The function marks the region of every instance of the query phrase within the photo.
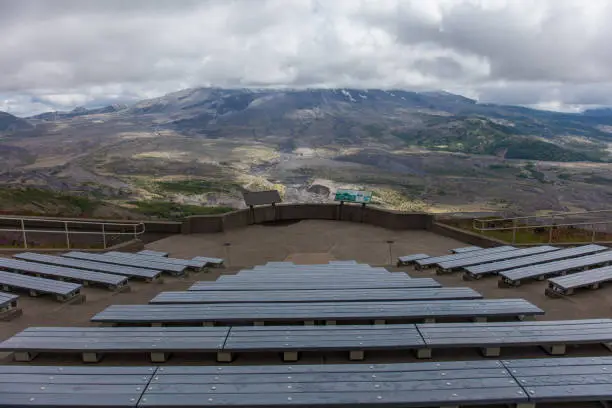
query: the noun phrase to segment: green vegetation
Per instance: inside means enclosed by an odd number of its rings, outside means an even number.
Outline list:
[[[490,154],[502,150],[506,150],[505,158],[510,159],[518,159],[548,161],[568,162],[583,161],[601,161],[601,157],[593,152],[589,153],[567,149],[557,145],[543,141],[526,138],[515,138],[501,140],[490,145],[487,150]]]
[[[524,129],[520,129],[515,126],[507,126],[496,123],[486,118],[453,116],[449,117],[440,117],[429,118],[422,129],[408,131],[398,130],[390,132],[409,145],[418,146],[433,150],[448,151],[475,154],[499,155],[509,159],[515,159],[568,162],[583,161],[590,161],[599,162],[604,160],[605,154],[600,145],[574,144],[567,146],[561,146],[524,135]],[[492,165],[494,170],[502,168]]]
[[[78,216],[85,217],[92,216],[93,212],[103,204],[103,202],[92,198],[81,196],[72,195],[41,189],[40,188],[0,188],[0,212],[7,214],[32,215],[45,215]]]
[[[191,195],[213,192],[230,193],[240,189],[240,185],[234,183],[205,180],[180,180],[176,181],[167,181],[157,182],[157,186],[164,191],[172,193],[193,194]]]
[[[150,217],[153,217],[161,219],[180,219],[188,216],[199,215],[210,215],[226,213],[235,210],[230,207],[207,207],[203,206],[179,204],[165,201],[133,201],[129,203],[135,205],[139,212]]]

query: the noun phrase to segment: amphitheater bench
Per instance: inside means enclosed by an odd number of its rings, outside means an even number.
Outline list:
[[[447,273],[473,265],[483,264],[502,260],[506,260],[548,252],[555,251],[560,248],[545,245],[534,247],[500,252],[499,253],[475,256],[449,261],[439,262],[437,272],[440,273]],[[466,254],[470,254],[474,252],[469,252]]]
[[[207,262],[195,260],[189,260],[176,258],[162,257],[154,255],[148,255],[115,251],[110,251],[105,254],[114,257],[124,258],[129,260],[153,262],[158,262],[162,264],[168,264],[172,265],[183,266],[190,270],[197,272],[204,270]]]
[[[231,362],[236,353],[281,353],[284,362],[297,361],[301,352],[314,351],[318,352],[339,351],[348,353],[350,360],[364,360],[365,350],[409,350],[426,347],[414,324],[399,324],[395,325],[365,325],[353,326],[349,325],[335,326],[281,326],[259,327],[235,327],[231,329],[222,352],[218,353],[218,362]]]
[[[14,352],[14,359],[21,362],[30,361],[40,353],[57,354],[80,353],[84,362],[99,362],[104,354],[115,353],[149,353],[152,362],[165,362],[172,352],[207,353],[214,353],[221,352],[230,328],[218,327],[174,327],[162,328],[140,327],[121,328],[109,327],[33,327],[23,331],[5,341],[0,343],[0,351],[9,352]]]
[[[161,271],[157,270],[132,267],[115,265],[104,263],[64,257],[27,252],[14,255],[15,258],[22,260],[57,266],[94,271],[124,276],[131,278],[135,278],[144,279],[149,282],[159,279],[161,275]]]
[[[512,250],[516,250],[517,248],[510,246],[501,246],[497,247],[489,248],[478,250],[470,251],[462,253],[432,257],[419,260],[415,260],[415,269],[421,269],[428,268],[441,262],[456,260],[461,259],[468,257],[473,257],[477,256],[497,253]]]
[[[496,274],[505,270],[513,269],[524,266],[533,265],[585,255],[606,250],[608,248],[603,246],[590,244],[592,245],[587,245],[543,253],[530,256],[495,262],[478,265],[469,266],[465,267],[464,280],[480,279],[483,275]]]
[[[549,354],[558,355],[565,354],[567,345],[602,344],[612,351],[612,319],[588,319],[582,320],[511,322],[428,324],[418,324],[417,328],[427,345],[426,349],[419,350],[419,356],[425,358],[431,357],[431,349],[480,348],[485,357],[499,356],[501,347],[516,347],[539,346],[546,350]]]
[[[191,259],[193,259],[193,260],[206,262],[206,266],[215,267],[222,267],[224,263],[224,259],[211,257],[198,256]]]
[[[151,269],[166,272],[175,275],[180,275],[184,274],[187,268],[181,265],[176,265],[164,263],[157,261],[151,261],[143,259],[129,259],[122,257],[111,256],[104,254],[96,254],[73,251],[62,255],[63,256],[69,258],[106,263],[116,265],[129,266],[138,268]]]
[[[79,293],[83,285],[47,279],[0,271],[0,287],[7,291],[11,289],[20,289],[29,291],[30,296],[37,296],[44,293],[54,295],[57,300],[62,301],[67,301],[79,297],[85,298]]]
[[[235,275],[223,275],[218,278],[216,282],[230,283],[259,283],[263,282],[286,283],[292,284],[296,286],[306,282],[323,284],[324,283],[348,284],[351,283],[383,283],[387,284],[398,283],[408,283],[412,280],[408,274],[404,273],[374,274],[370,275],[366,274],[347,274],[321,273],[295,274],[291,272],[284,274],[277,273],[273,274],[243,274],[241,272]]]
[[[165,252],[150,250],[142,250],[137,253],[137,254],[153,256],[166,257],[170,256],[169,255],[169,253]]]
[[[555,403],[554,407],[561,403],[579,403],[581,408],[586,403],[595,403],[602,402],[602,406],[609,406],[605,402],[612,401],[612,357],[584,357],[580,358],[519,359],[515,360],[502,360],[502,363],[510,373],[522,386],[534,407],[539,403]]]
[[[387,322],[402,320],[433,322],[438,320],[453,321],[471,319],[478,321],[485,321],[489,318],[500,319],[525,319],[544,314],[543,310],[523,299],[486,299],[484,300],[445,300],[382,302],[362,302],[298,303],[288,304],[281,307],[276,303],[209,304],[205,305],[198,304],[162,305],[151,304],[147,305],[113,305],[92,317],[91,321],[109,325],[128,324],[147,324],[157,326],[168,324],[201,324],[205,325],[224,324],[247,324],[263,325],[268,322],[278,322],[311,325],[320,322],[332,325],[339,321],[345,321],[383,324]]]
[[[413,263],[418,260],[425,259],[430,257],[431,256],[423,253],[417,253],[419,254],[415,254],[398,257],[397,264],[397,266],[409,265]]]
[[[559,275],[564,275],[569,272],[587,269],[598,266],[604,266],[612,263],[612,251],[606,251],[595,254],[576,258],[562,260],[504,271],[499,274],[500,278],[498,285],[500,287],[508,287],[519,286],[523,281],[534,279],[543,280],[549,277]]]
[[[0,269],[21,274],[32,275],[45,278],[78,282],[87,285],[91,284],[103,286],[111,290],[118,290],[124,288],[127,284],[128,279],[124,276],[93,271],[69,268],[12,259],[8,259],[0,258]]]
[[[15,317],[22,314],[22,310],[18,308],[17,304],[19,296],[11,293],[0,292],[0,321],[10,320]]]
[[[298,303],[331,302],[335,301],[342,302],[380,302],[422,300],[470,299],[482,299],[482,295],[469,287],[455,287],[451,288],[421,288],[399,289],[363,289],[329,290],[255,291],[246,290],[240,291],[209,292],[197,291],[173,291],[162,292],[150,301],[151,304],[181,304],[228,303],[232,304],[241,303]]]
[[[63,367],[53,366],[36,366],[2,365],[0,369],[0,403],[2,407],[20,408],[31,407],[48,408],[69,407],[76,408],[87,407],[108,408],[112,407],[121,408],[136,407],[140,398],[156,371],[156,367],[107,367],[67,366]]]
[[[451,249],[450,251],[452,254],[456,254],[474,251],[476,250],[480,250],[483,248],[479,246],[469,246],[467,247],[463,247]]]
[[[421,288],[431,288],[442,287],[439,283],[433,279],[429,278],[418,278],[416,279],[408,279],[403,282],[392,281],[392,282],[365,281],[343,282],[330,281],[330,282],[315,280],[316,281],[308,280],[291,282],[283,281],[236,281],[226,280],[213,282],[207,281],[198,281],[187,290],[191,291],[237,291],[241,290],[260,291],[280,290],[284,291],[305,290],[338,290],[361,289],[378,289]]]
[[[559,277],[548,279],[549,286],[546,290],[546,294],[551,297],[554,297],[558,295],[572,295],[576,289],[588,287],[590,289],[598,289],[602,283],[612,281],[612,267],[608,266],[608,267],[599,268]]]
[[[461,405],[505,404],[516,404],[516,408],[531,408],[526,394],[499,361],[473,361],[469,362],[452,362],[369,365],[371,364],[243,366],[206,367],[202,366],[160,367],[140,400],[139,407],[286,407],[335,408],[364,406],[373,408],[392,407],[457,407]]]

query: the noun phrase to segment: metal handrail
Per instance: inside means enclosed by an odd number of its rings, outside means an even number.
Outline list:
[[[0,221],[18,221],[20,224],[20,228],[6,228],[0,227],[0,232],[17,232],[22,234],[24,248],[28,249],[27,233],[34,233],[59,234],[64,234],[66,239],[66,249],[71,249],[70,234],[94,235],[98,235],[102,236],[104,250],[107,248],[107,235],[115,236],[128,235],[133,236],[135,240],[146,232],[146,227],[144,222],[133,222],[129,223],[111,222],[87,221],[55,219],[50,219],[31,217],[1,216]],[[49,226],[49,229],[30,229],[26,228],[26,222],[49,223],[55,224]],[[81,227],[94,226],[101,229],[97,231],[89,231],[71,230],[68,226],[72,224],[77,224]],[[128,232],[115,231],[116,228],[123,229],[127,227],[133,230]],[[62,231],[56,229],[63,227]]]
[[[608,212],[612,212],[612,210],[599,210],[595,211],[566,213],[558,213],[547,216],[529,216],[505,218],[493,219],[475,219],[473,223],[473,228],[482,233],[489,231],[506,231],[510,230],[513,232],[512,243],[516,242],[516,230],[539,228],[550,230],[548,243],[552,243],[552,237],[554,229],[561,227],[590,227],[591,233],[591,242],[595,242],[596,235],[597,231],[595,226],[612,224],[612,220],[575,222],[563,223],[536,224],[528,225],[519,225],[517,221],[532,218],[550,218],[554,222],[555,217],[569,215],[595,214],[599,214]],[[509,226],[495,227],[483,227],[484,223],[495,223],[501,221],[511,221],[513,225]],[[476,226],[476,222],[480,222],[480,226]]]

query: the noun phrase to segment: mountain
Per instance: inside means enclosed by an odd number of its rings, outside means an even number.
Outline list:
[[[580,114],[550,112],[521,107],[478,103],[474,100],[446,92],[421,92],[344,89],[289,90],[196,88],[184,90],[135,104],[125,112],[136,116],[149,117],[161,126],[184,133],[212,138],[252,138],[259,140],[273,135],[281,145],[289,148],[321,146],[332,144],[361,146],[365,143],[381,143],[390,147],[415,146],[432,150],[441,150],[475,154],[501,155],[510,158],[561,161],[602,161],[607,154],[606,147],[611,138],[612,114],[594,114],[590,111]]]
[[[242,206],[241,190],[279,189],[287,202],[326,202],[337,187],[373,190],[379,205],[400,210],[465,211],[507,210],[522,213],[551,210],[607,208],[612,192],[612,168],[609,155],[612,132],[612,111],[600,109],[577,114],[535,110],[523,107],[490,104],[442,91],[432,92],[368,89],[245,89],[193,88],[138,102],[130,106],[115,105],[93,109],[80,107],[68,112],[49,112],[27,119],[36,124],[11,116],[0,116],[12,123],[12,129],[26,129],[0,140],[0,186],[43,188],[89,196],[126,206],[142,202],[155,208],[153,200],[194,205]]]
[[[30,123],[24,119],[19,118],[15,116],[5,112],[0,112],[0,132],[15,132],[34,129],[34,126]]]
[[[81,116],[112,113],[118,112],[122,110],[127,109],[128,106],[124,104],[115,104],[113,105],[105,106],[105,107],[89,109],[82,107],[75,107],[72,111],[66,112],[62,111],[52,112],[47,112],[29,117],[28,119],[40,120],[47,121],[54,121],[60,119],[68,119]]]

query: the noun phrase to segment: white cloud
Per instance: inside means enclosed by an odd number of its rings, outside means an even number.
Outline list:
[[[191,86],[258,87],[262,86],[433,89],[459,90],[491,102],[547,106],[563,110],[575,106],[612,104],[612,54],[605,52],[612,37],[612,3],[605,0],[332,0],[130,0],[83,1],[75,0],[22,0],[0,3],[0,97],[0,108],[21,115],[49,109],[71,109],[77,104],[98,105],[111,101],[131,101]]]

